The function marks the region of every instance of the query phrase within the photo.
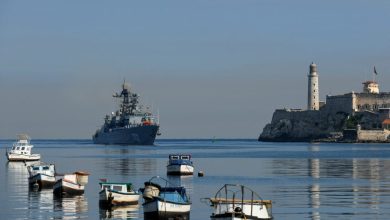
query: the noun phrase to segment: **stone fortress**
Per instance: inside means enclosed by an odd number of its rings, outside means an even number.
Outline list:
[[[319,100],[319,75],[317,71],[317,65],[313,63],[309,67],[308,82],[308,104],[306,110],[298,109],[278,109],[274,112],[271,123],[266,125],[259,137],[259,141],[334,141],[357,142],[388,142],[390,131],[390,93],[386,92],[380,92],[378,83],[375,80],[363,82],[363,91],[359,93],[353,91],[349,93],[341,95],[327,95],[325,103]]]

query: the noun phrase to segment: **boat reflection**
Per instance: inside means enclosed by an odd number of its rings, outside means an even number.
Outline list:
[[[186,189],[187,193],[187,194],[191,196],[193,192],[193,176],[177,176],[167,175],[167,177],[168,181],[177,186],[182,186]]]
[[[27,167],[33,165],[39,164],[41,162],[37,161],[33,161],[19,162],[10,161],[6,163],[7,168],[9,173],[12,173],[12,176],[16,176],[21,177],[19,176],[24,176],[28,177],[28,172]]]
[[[33,188],[30,188],[28,195],[28,198],[29,202],[35,206],[39,207],[43,207],[46,209],[50,204],[51,208],[53,204],[53,190],[51,189],[34,190]]]
[[[70,197],[64,196],[60,197],[58,196],[54,196],[53,204],[55,216],[54,219],[58,218],[62,218],[64,216],[68,216],[74,218],[87,218],[88,214],[88,204],[87,199],[83,196],[85,195],[81,195],[79,196],[74,196]]]
[[[8,190],[12,190],[10,192],[16,193],[18,194],[23,193],[23,194],[28,192],[28,176],[29,176],[27,168],[29,165],[33,165],[38,163],[40,162],[8,162],[6,163],[7,171],[7,178],[8,186],[13,186]]]
[[[170,215],[166,215],[163,213],[156,216],[148,216],[144,215],[144,220],[189,220],[190,218],[190,213],[184,213],[175,215],[169,214]]]
[[[47,219],[48,217],[48,212],[52,212],[53,210],[53,193],[52,189],[50,189],[34,190],[30,189],[28,193],[28,212],[27,214],[29,218],[40,219]]]
[[[114,206],[110,208],[106,209],[101,207],[99,210],[100,219],[138,219],[139,217],[139,205],[131,205],[127,206]]]

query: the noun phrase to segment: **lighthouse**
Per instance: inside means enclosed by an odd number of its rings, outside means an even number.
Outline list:
[[[312,62],[309,69],[308,82],[308,105],[307,109],[310,110],[319,110],[319,87],[317,69],[317,65],[313,63]]]

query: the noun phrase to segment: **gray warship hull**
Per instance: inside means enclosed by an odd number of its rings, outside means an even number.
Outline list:
[[[101,131],[97,133],[93,136],[93,141],[95,144],[114,145],[153,145],[158,131],[159,127],[158,125],[149,125],[147,126],[139,126],[127,128],[116,128],[109,131]]]

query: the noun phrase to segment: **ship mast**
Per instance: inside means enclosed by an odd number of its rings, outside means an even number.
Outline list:
[[[121,99],[120,108],[120,112],[122,116],[129,115],[134,115],[138,102],[138,96],[136,93],[132,93],[131,94],[129,85],[124,81],[124,83],[122,85],[122,90],[120,94],[116,93],[112,96],[115,98],[119,98]]]

